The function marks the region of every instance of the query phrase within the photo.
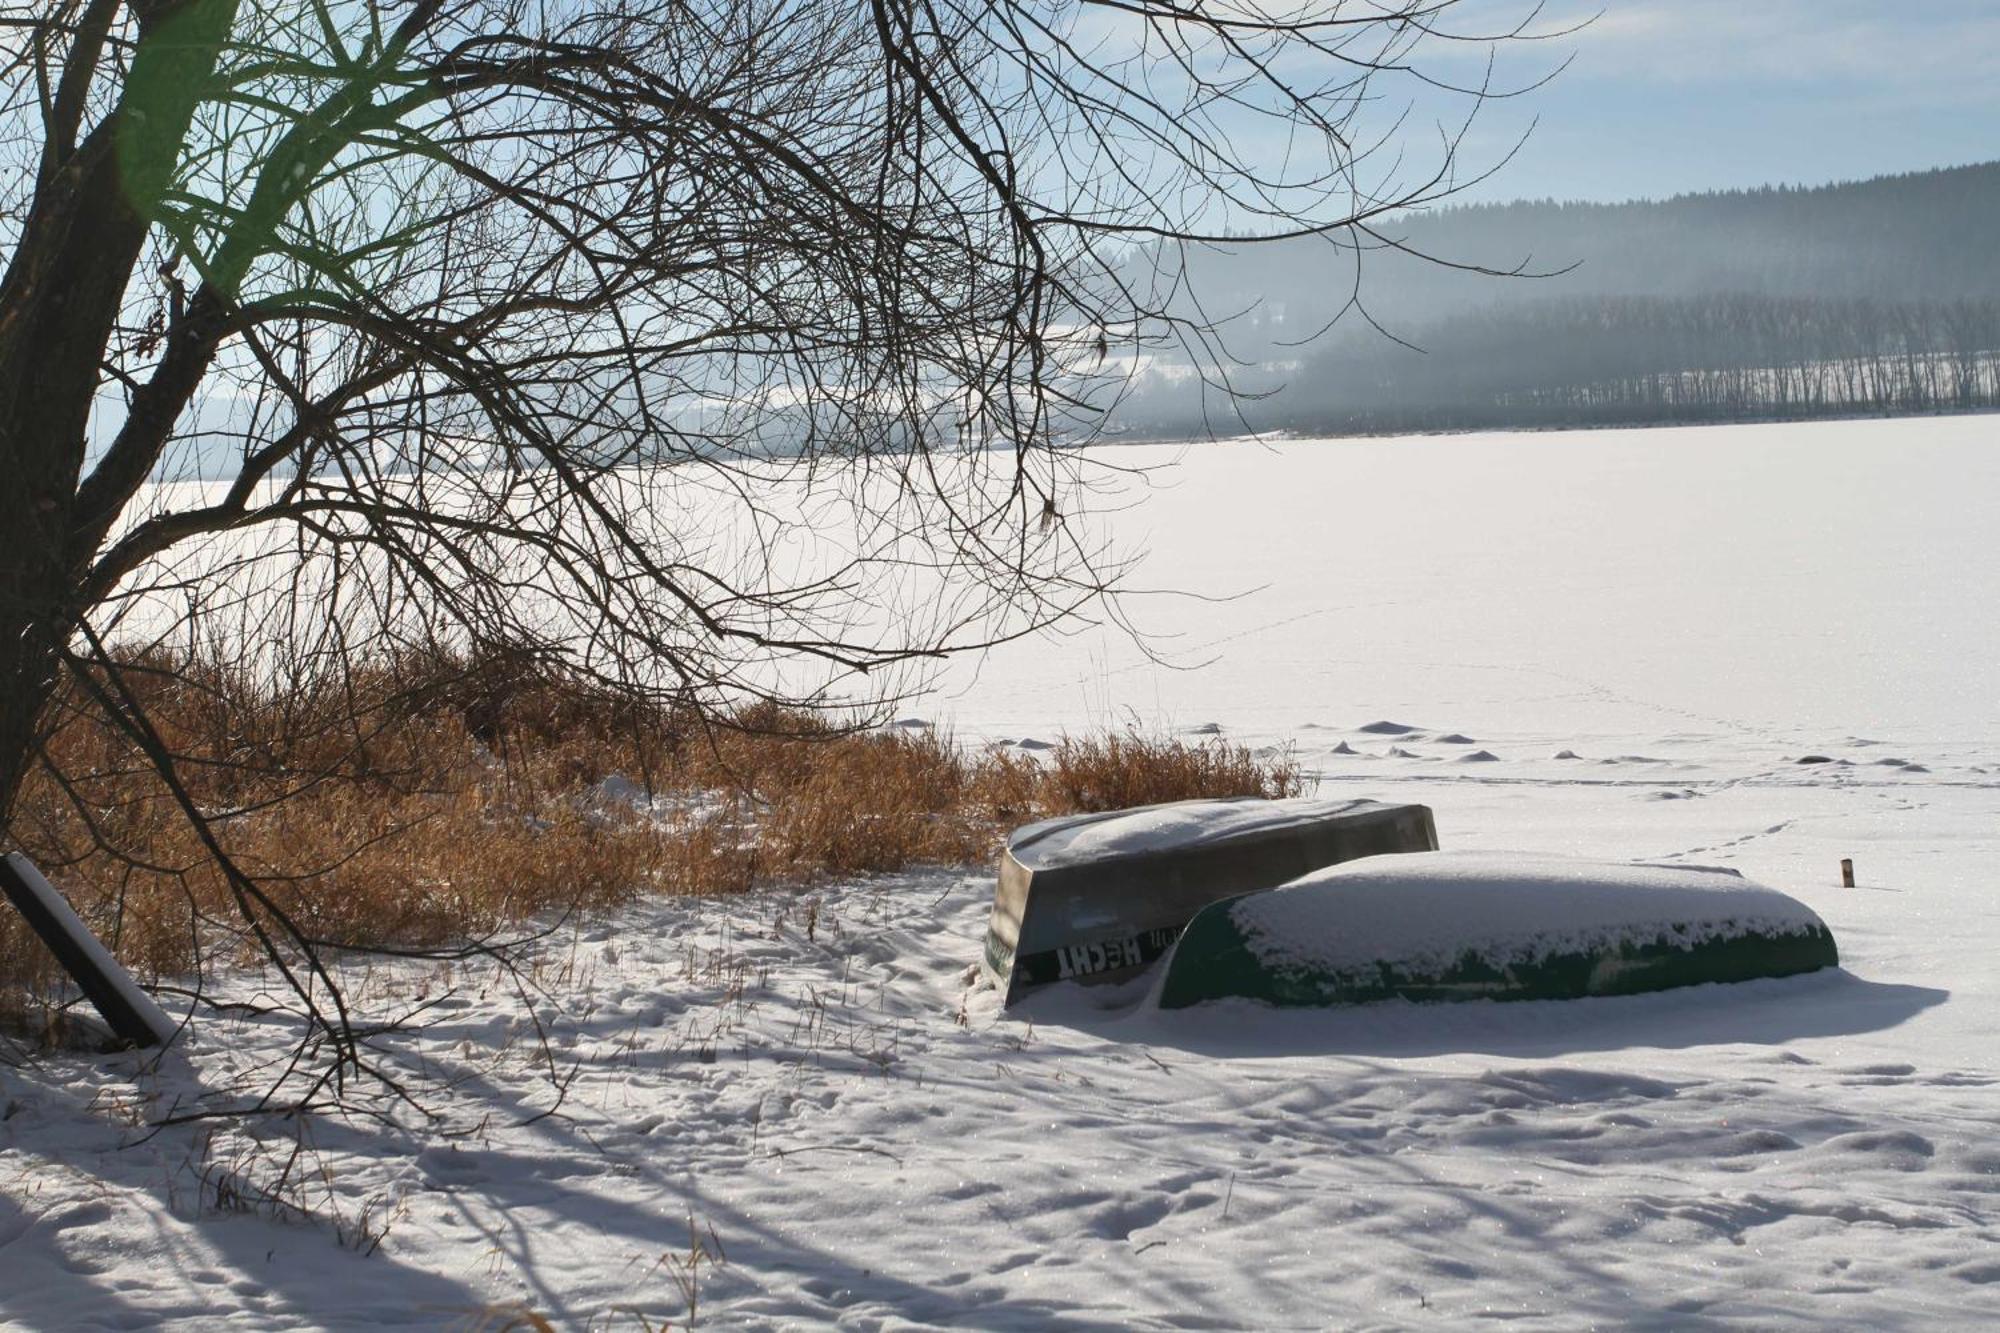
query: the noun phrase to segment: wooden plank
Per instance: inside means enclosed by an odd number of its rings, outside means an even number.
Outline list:
[[[16,851],[0,859],[0,888],[119,1037],[141,1047],[164,1045],[174,1037],[178,1027],[141,989],[84,924],[66,900],[26,857]]]

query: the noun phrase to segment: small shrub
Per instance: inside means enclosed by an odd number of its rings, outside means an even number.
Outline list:
[[[1290,758],[1265,762],[1245,747],[1217,741],[1198,744],[1128,733],[1080,739],[1065,738],[1055,751],[1039,785],[1040,806],[1051,812],[1095,812],[1190,799],[1234,797],[1288,798],[1303,791],[1302,773]]]

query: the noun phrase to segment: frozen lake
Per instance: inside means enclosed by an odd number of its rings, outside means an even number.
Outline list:
[[[1141,447],[1116,451],[1120,462],[1157,467],[1141,503],[1111,522],[1116,541],[1149,552],[1136,583],[1236,601],[1147,596],[1130,602],[1131,619],[1175,666],[1153,665],[1116,629],[1007,647],[947,675],[941,713],[981,726],[1191,725],[1220,721],[1249,736],[1289,735],[1304,727],[1446,708],[1454,725],[1497,736],[1701,734],[1815,748],[1854,735],[1947,745],[2000,740],[2000,420],[2000,416],[1731,427]]]

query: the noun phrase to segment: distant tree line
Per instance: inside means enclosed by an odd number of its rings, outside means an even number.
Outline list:
[[[1166,434],[1254,428],[1383,431],[1993,409],[2000,268],[1994,261],[1990,220],[2000,214],[2000,162],[1813,188],[1782,187],[1610,205],[1545,201],[1449,208],[1410,217],[1382,234],[1397,245],[1493,271],[1543,275],[1502,278],[1424,264],[1391,245],[1295,243],[1189,252],[1182,298],[1191,308],[1239,312],[1227,328],[1230,356],[1208,366],[1154,362],[1135,381],[1118,419],[1132,433]],[[1212,387],[1225,379],[1233,388],[1271,394],[1231,415]]]
[[[1526,307],[1481,310],[1424,329],[1409,348],[1378,337],[1351,337],[1304,362],[1263,415],[1298,429],[1378,430],[1629,423],[1985,410],[2000,407],[2000,300],[1889,302],[1870,299],[1818,300],[1737,293],[1679,299],[1642,297],[1553,300]]]
[[[1821,300],[1736,293],[1690,298],[1565,298],[1523,307],[1488,307],[1418,330],[1407,344],[1353,332],[1301,361],[1236,374],[1237,387],[1266,393],[1249,418],[1259,428],[1330,434],[1637,424],[2000,410],[2000,300],[1889,302],[1869,299]],[[1155,367],[1142,376],[1125,416],[1128,431],[1151,435],[1189,435],[1229,427],[1209,412],[1202,380],[1175,367]]]

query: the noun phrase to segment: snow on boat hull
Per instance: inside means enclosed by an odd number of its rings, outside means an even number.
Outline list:
[[[1285,1007],[1318,1007],[1384,1000],[1561,999],[1632,994],[1698,984],[1792,975],[1838,965],[1837,945],[1825,923],[1798,901],[1723,869],[1580,862],[1528,856],[1443,854],[1330,869],[1285,886],[1212,904],[1193,919],[1166,965],[1157,1000],[1161,1008],[1180,1008],[1216,999],[1245,998]]]
[[[1003,858],[981,965],[1009,1005],[1039,986],[1062,980],[1113,982],[1129,978],[1165,954],[1197,911],[1220,899],[1274,886],[1327,866],[1382,853],[1432,851],[1438,844],[1430,810],[1422,805],[1391,805],[1359,800],[1244,800],[1183,802],[1048,821],[1016,831]]]

